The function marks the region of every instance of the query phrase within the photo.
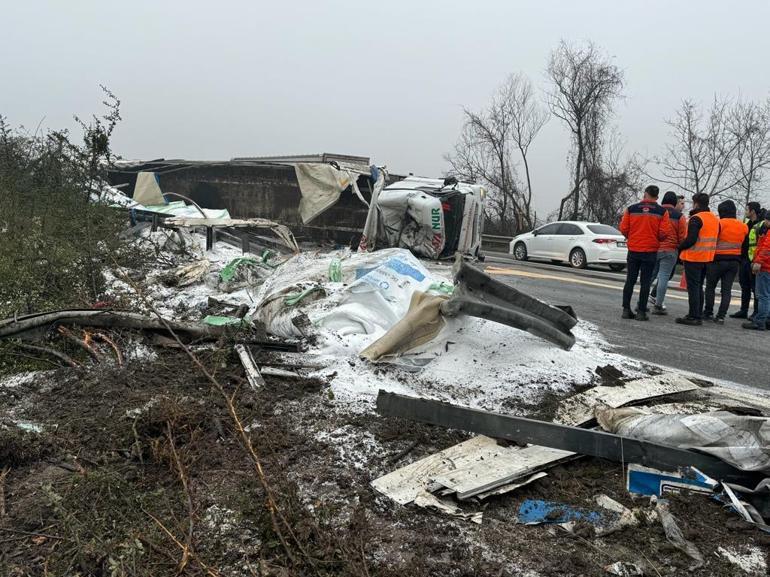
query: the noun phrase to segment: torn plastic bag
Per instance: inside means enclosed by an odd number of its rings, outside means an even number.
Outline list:
[[[744,471],[758,471],[770,474],[770,418],[738,415],[723,411],[691,415],[656,415],[637,408],[623,408],[615,409],[600,406],[595,409],[596,419],[604,430],[621,435],[685,449],[693,449],[710,454]]]

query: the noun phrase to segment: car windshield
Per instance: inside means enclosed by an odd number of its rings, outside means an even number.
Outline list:
[[[622,236],[622,233],[617,229],[613,227],[608,225],[599,224],[597,225],[587,225],[587,227],[593,234],[609,235]]]

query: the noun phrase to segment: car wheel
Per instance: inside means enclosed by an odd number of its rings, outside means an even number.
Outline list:
[[[610,270],[614,271],[615,272],[620,272],[624,270],[625,269],[625,265],[621,264],[610,264],[609,266]]]
[[[587,260],[585,252],[580,248],[576,248],[571,251],[569,256],[569,260],[570,264],[573,268],[584,269],[587,265]]]
[[[525,261],[527,260],[527,250],[526,245],[522,242],[518,242],[514,247],[513,255],[516,260]]]

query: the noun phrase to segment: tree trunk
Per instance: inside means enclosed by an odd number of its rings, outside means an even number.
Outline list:
[[[525,212],[524,217],[527,227],[531,229],[533,226],[531,215],[531,205],[532,193],[531,180],[527,157],[526,152],[520,146],[520,150],[524,164],[527,187],[527,198],[525,204]]]

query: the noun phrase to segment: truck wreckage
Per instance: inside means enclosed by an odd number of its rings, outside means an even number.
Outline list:
[[[688,571],[695,575],[762,574],[767,568],[766,546],[770,505],[770,401],[766,396],[633,361],[612,351],[567,303],[547,303],[487,274],[479,262],[484,190],[451,180],[391,177],[382,169],[354,163],[307,163],[282,159],[209,164],[159,162],[123,167],[110,177],[116,186],[131,180],[132,198],[108,186],[98,200],[122,207],[132,225],[124,234],[142,260],[135,269],[117,268],[108,275],[104,302],[97,307],[19,315],[0,321],[0,340],[61,367],[0,380],[5,428],[24,436],[24,447],[52,446],[26,453],[8,443],[9,473],[0,473],[0,513],[50,554],[59,544],[85,540],[99,553],[80,554],[83,575],[156,554],[177,573],[286,575],[314,573],[323,564],[365,576],[385,566],[402,574],[660,575]],[[240,192],[247,178],[280,178],[293,197],[279,202],[286,215],[212,202],[237,196],[237,190],[214,186],[223,171],[234,171]],[[98,531],[100,516],[86,532],[79,500],[98,502],[118,483],[127,500],[106,515],[110,534],[126,535],[113,543]],[[332,236],[349,248],[318,248],[323,222],[343,206],[356,206],[357,226],[338,225]],[[45,498],[26,504],[41,468],[55,481],[45,485]],[[38,566],[46,555],[17,553],[18,565]],[[61,519],[78,520],[74,534]],[[267,514],[247,514],[263,503]]]

